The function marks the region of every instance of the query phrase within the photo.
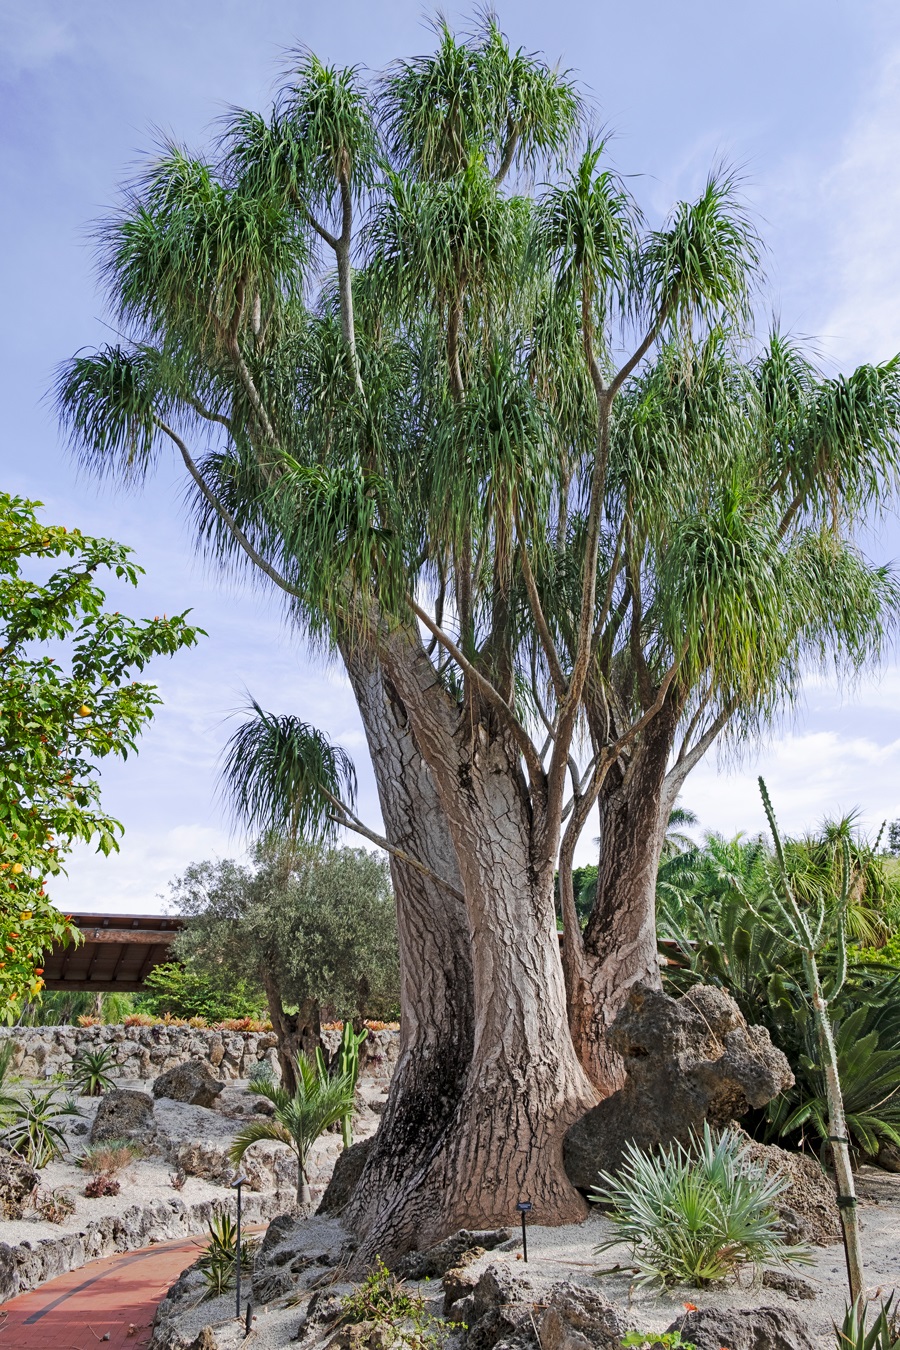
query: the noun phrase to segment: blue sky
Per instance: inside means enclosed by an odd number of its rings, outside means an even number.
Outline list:
[[[188,861],[240,849],[215,798],[215,761],[246,690],[275,711],[293,711],[323,728],[356,757],[362,816],[377,823],[377,807],[353,700],[339,669],[312,660],[282,628],[277,609],[245,585],[221,580],[196,560],[181,504],[182,480],[170,460],[141,495],[123,496],[78,475],[62,447],[45,394],[58,361],[109,336],[90,258],[89,224],[116,202],[116,189],[161,130],[199,148],[210,124],[227,105],[266,106],[285,49],[303,42],[328,61],[379,68],[392,58],[424,50],[430,41],[419,0],[321,5],[265,0],[116,0],[0,0],[0,246],[4,263],[4,322],[0,323],[3,487],[45,501],[49,519],[131,543],[148,575],[138,593],[116,597],[117,607],[146,614],[190,608],[209,635],[200,648],[153,669],[166,703],[132,761],[103,770],[107,805],[127,826],[121,854],[107,861],[81,850],[53,894],[65,908],[154,911],[169,879]],[[900,8],[886,0],[766,0],[740,5],[714,0],[645,0],[638,6],[576,0],[508,0],[497,12],[511,40],[575,70],[613,136],[612,154],[652,216],[700,187],[710,164],[723,156],[740,167],[769,248],[763,302],[795,333],[813,336],[829,371],[900,351]],[[705,827],[729,833],[762,826],[754,775],[764,772],[786,828],[798,830],[831,813],[858,806],[869,825],[900,816],[900,667],[894,654],[880,673],[843,692],[821,677],[809,680],[804,707],[735,766],[709,759],[689,780],[683,797]],[[895,518],[874,529],[865,546],[880,561],[900,553]],[[448,18],[463,21],[473,10],[450,6]]]

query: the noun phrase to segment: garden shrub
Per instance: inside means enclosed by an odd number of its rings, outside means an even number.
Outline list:
[[[596,1249],[602,1251],[623,1242],[629,1247],[638,1273],[637,1284],[685,1284],[698,1288],[729,1278],[744,1264],[807,1262],[811,1259],[805,1248],[787,1245],[773,1204],[788,1184],[786,1178],[768,1177],[763,1169],[751,1161],[738,1137],[728,1130],[715,1139],[707,1123],[702,1139],[694,1138],[688,1148],[676,1142],[652,1155],[628,1144],[624,1165],[615,1177],[603,1173],[591,1199],[609,1206],[615,1235]]]

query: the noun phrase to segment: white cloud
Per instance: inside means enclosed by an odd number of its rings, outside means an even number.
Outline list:
[[[820,186],[819,209],[830,223],[832,236],[831,271],[837,297],[823,327],[825,347],[844,365],[872,359],[883,359],[900,350],[900,250],[896,247],[900,226],[900,49],[896,45],[885,54],[877,77],[872,83],[846,140],[838,163]]]
[[[120,852],[106,857],[82,845],[75,849],[67,861],[68,876],[53,879],[47,886],[52,899],[64,912],[133,913],[163,913],[167,907],[168,883],[190,863],[210,858],[241,855],[243,842],[231,838],[224,830],[197,824],[176,826],[164,832],[129,829],[123,840]]]

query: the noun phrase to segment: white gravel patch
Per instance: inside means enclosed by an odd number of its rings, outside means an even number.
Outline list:
[[[630,1262],[627,1248],[615,1247],[597,1255],[595,1248],[613,1232],[610,1221],[595,1211],[585,1223],[555,1228],[528,1226],[528,1266],[522,1260],[521,1249],[488,1252],[470,1267],[476,1274],[493,1263],[508,1265],[531,1281],[535,1302],[550,1285],[566,1280],[599,1290],[623,1309],[631,1328],[647,1331],[663,1331],[684,1312],[686,1302],[700,1308],[750,1308],[763,1306],[788,1308],[798,1315],[822,1350],[834,1350],[833,1322],[841,1322],[848,1297],[842,1246],[812,1249],[813,1265],[791,1267],[819,1290],[814,1300],[794,1300],[749,1278],[714,1289],[696,1290],[683,1287],[672,1290],[635,1288],[630,1272],[598,1276],[597,1270]],[[860,1207],[866,1275],[870,1295],[876,1303],[900,1287],[900,1177],[864,1167],[859,1177]],[[268,1307],[254,1308],[253,1336],[245,1343],[261,1350],[284,1350],[293,1344],[309,1295],[307,1291],[292,1304],[290,1294]],[[178,1316],[179,1329],[189,1340],[208,1324],[214,1327],[218,1346],[243,1345],[243,1324],[234,1318],[234,1293],[221,1299],[198,1303]],[[438,1314],[442,1299],[439,1280],[417,1284]],[[346,1292],[350,1285],[334,1283],[332,1292]]]
[[[227,1187],[214,1185],[199,1178],[189,1177],[179,1192],[171,1185],[172,1167],[157,1157],[134,1162],[123,1172],[119,1172],[120,1190],[119,1195],[90,1199],[82,1194],[90,1176],[69,1161],[56,1161],[41,1170],[41,1186],[46,1189],[62,1189],[71,1194],[75,1201],[75,1212],[58,1223],[49,1223],[30,1210],[21,1220],[0,1220],[0,1242],[15,1245],[25,1240],[33,1242],[46,1238],[58,1237],[61,1233],[82,1231],[87,1222],[122,1213],[124,1208],[177,1197],[189,1206],[204,1201],[227,1196],[231,1193]]]

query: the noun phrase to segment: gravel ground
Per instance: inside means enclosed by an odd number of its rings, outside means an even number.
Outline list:
[[[748,1280],[713,1290],[678,1289],[667,1291],[636,1289],[628,1272],[597,1277],[598,1269],[628,1264],[628,1250],[620,1247],[597,1254],[594,1248],[612,1232],[609,1221],[596,1212],[585,1223],[557,1228],[530,1226],[528,1236],[529,1262],[525,1267],[520,1250],[487,1253],[471,1266],[476,1273],[495,1261],[510,1265],[531,1280],[536,1301],[550,1284],[568,1279],[600,1290],[625,1310],[631,1327],[648,1331],[663,1331],[683,1312],[685,1302],[700,1307],[747,1308],[769,1306],[789,1308],[799,1315],[823,1350],[834,1350],[833,1322],[841,1320],[847,1298],[843,1247],[815,1248],[813,1265],[793,1268],[818,1289],[816,1299],[802,1302]],[[900,1286],[900,1177],[864,1167],[859,1177],[860,1209],[867,1279],[871,1296],[877,1300]],[[287,1306],[284,1298],[268,1308],[255,1308],[254,1335],[245,1343],[257,1350],[283,1350],[292,1345],[308,1294],[296,1306]],[[243,1329],[233,1317],[233,1295],[197,1305],[179,1317],[179,1329],[188,1341],[207,1325],[215,1326],[218,1346],[243,1345]],[[439,1281],[418,1285],[438,1312],[440,1305]],[[343,1292],[350,1286],[335,1284],[335,1292]]]
[[[111,1214],[120,1214],[125,1207],[178,1198],[188,1206],[232,1194],[227,1187],[217,1186],[199,1178],[188,1177],[181,1191],[176,1191],[171,1184],[172,1166],[160,1160],[152,1158],[135,1162],[117,1176],[121,1184],[120,1195],[89,1199],[82,1195],[89,1176],[71,1163],[59,1161],[50,1164],[41,1171],[41,1185],[48,1189],[62,1189],[72,1194],[76,1205],[75,1212],[57,1224],[44,1221],[30,1210],[22,1220],[0,1220],[0,1241],[14,1245],[26,1240],[33,1242],[46,1238],[54,1238],[65,1232],[78,1232],[89,1222]]]

